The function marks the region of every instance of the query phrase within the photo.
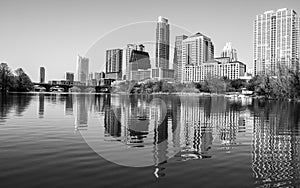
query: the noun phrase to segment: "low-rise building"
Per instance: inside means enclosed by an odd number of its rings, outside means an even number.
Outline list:
[[[153,69],[151,69],[151,73],[152,79],[163,80],[174,81],[174,71],[175,70],[171,69],[155,68]]]
[[[186,65],[185,70],[184,68],[185,73],[184,75],[183,82],[200,82],[210,77],[226,78],[232,80],[238,79],[241,77],[245,75],[246,69],[246,65],[240,61],[236,61],[230,62],[229,58],[225,57],[223,58],[215,58],[214,60],[205,62],[205,63],[198,65]]]

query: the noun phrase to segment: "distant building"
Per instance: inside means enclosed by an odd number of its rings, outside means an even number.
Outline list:
[[[170,69],[154,68],[152,70],[151,68],[151,73],[152,79],[161,80],[174,81],[174,70]]]
[[[99,72],[94,72],[94,79],[98,80],[101,79],[101,73]]]
[[[205,62],[212,60],[213,60],[214,56],[214,46],[210,38],[198,32],[194,35],[182,40],[182,73],[181,82],[194,81],[192,80],[196,78],[191,78],[191,75],[189,75],[191,67],[195,67],[194,68],[191,69],[199,70],[200,69],[196,67],[201,65]]]
[[[213,60],[209,61],[206,62],[200,65],[187,65],[185,69],[185,73],[186,77],[185,76],[184,82],[199,82],[204,81],[209,78],[215,77],[218,78],[222,78],[226,77],[228,79],[233,80],[238,79],[243,76],[245,75],[246,70],[246,66],[244,63],[237,61],[233,61],[231,62],[229,57],[225,57],[223,58],[217,58]]]
[[[105,78],[105,73],[104,72],[100,72],[100,78]]]
[[[114,79],[118,80],[122,79],[122,58],[123,50],[121,49],[112,49],[106,51],[106,78]]]
[[[94,78],[93,75],[92,71],[90,74],[89,72],[89,78],[87,79],[92,80]]]
[[[78,55],[77,58],[76,76],[76,81],[78,81],[85,84],[87,83],[89,71],[89,59],[85,57],[81,56]]]
[[[66,81],[74,82],[74,73],[71,72],[67,72],[66,71],[65,76]]]
[[[174,77],[175,81],[180,82],[182,79],[182,41],[187,38],[189,37],[185,35],[179,35],[181,36],[176,36],[175,40],[175,44],[174,55],[173,61]]]
[[[286,66],[291,69],[295,70],[299,70],[299,18],[296,12],[292,9],[288,9],[284,8],[276,11],[267,11],[262,14],[256,16],[254,24],[254,75],[261,75],[268,74],[275,75],[278,70],[278,66]]]
[[[141,69],[137,69],[139,70],[133,71],[131,73],[131,80],[137,81],[141,81],[146,80],[151,78],[151,69],[145,69],[147,70]]]
[[[237,53],[236,49],[232,48],[232,46],[230,42],[228,42],[224,47],[221,54],[221,57],[228,57],[230,58],[230,62],[237,61]]]
[[[126,54],[126,60],[127,64],[126,71],[126,80],[132,81],[133,80],[138,81],[151,78],[151,66],[149,53],[144,51],[144,47],[142,44],[138,45],[134,45],[130,44],[132,45],[127,45]]]
[[[126,66],[125,64],[126,68],[126,75],[125,73],[126,77],[126,80],[129,80],[129,61],[130,61],[133,50],[138,50],[138,45],[136,44],[127,44],[126,51]]]
[[[40,83],[45,83],[45,68],[44,67],[40,67]]]
[[[170,33],[168,21],[169,20],[160,16],[159,15],[156,30],[156,43],[155,62],[155,66],[158,68],[169,69],[169,52],[170,40],[169,42]]]

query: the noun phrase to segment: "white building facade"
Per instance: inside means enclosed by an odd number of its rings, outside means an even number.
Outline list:
[[[299,67],[299,19],[295,10],[283,8],[276,11],[267,11],[262,14],[256,16],[254,24],[254,75],[261,75],[268,74],[275,75],[278,70],[278,66],[286,66],[291,69],[297,70]]]

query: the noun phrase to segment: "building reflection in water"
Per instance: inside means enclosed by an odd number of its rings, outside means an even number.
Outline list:
[[[281,102],[261,102],[254,100],[246,104],[238,101],[230,101],[223,97],[207,97],[149,96],[112,96],[108,95],[98,96],[94,98],[77,94],[74,98],[76,121],[76,128],[87,128],[88,112],[92,110],[103,115],[105,136],[112,137],[130,147],[152,147],[153,159],[156,165],[155,172],[156,176],[164,176],[163,163],[169,158],[169,154],[177,148],[181,148],[174,157],[180,161],[210,158],[214,156],[212,148],[218,148],[225,152],[233,152],[234,147],[241,144],[252,146],[252,165],[253,175],[258,185],[267,186],[290,185],[299,185],[300,169],[300,127],[299,122],[300,104]]]
[[[71,94],[67,94],[65,97],[65,115],[73,115],[73,95]]]
[[[39,106],[38,110],[39,118],[43,118],[44,116],[44,105],[45,99],[44,94],[39,94]]]
[[[300,150],[299,123],[300,105],[295,103],[269,102],[262,102],[256,101],[254,105],[254,121],[253,144],[253,152],[252,167],[255,179],[257,184],[265,187],[284,186],[296,185],[300,186]]]
[[[92,96],[88,95],[85,95],[77,94],[79,95],[74,95],[75,113],[75,130],[87,130],[88,126],[88,113],[90,97]]]
[[[183,160],[207,158],[211,158],[210,150],[213,144],[213,141],[220,144],[224,150],[230,151],[236,143],[237,134],[244,134],[246,130],[246,120],[250,115],[250,111],[241,113],[241,106],[231,103],[224,98],[217,97],[213,98],[184,97],[180,99],[178,96],[157,98],[153,96],[126,96],[110,98],[105,109],[104,121],[105,133],[109,136],[116,137],[120,141],[131,147],[143,147],[146,145],[153,144],[153,148],[154,160],[156,164],[160,162],[168,159],[169,150],[176,148],[181,148],[181,150],[176,156]]]
[[[121,124],[120,120],[121,114],[121,110],[120,108],[116,108],[112,109],[111,106],[111,98],[112,97],[108,96],[108,100],[106,100],[106,105],[104,108],[104,113],[105,111],[104,118],[104,123],[105,131],[105,135],[109,135],[115,137],[120,137],[121,135]]]

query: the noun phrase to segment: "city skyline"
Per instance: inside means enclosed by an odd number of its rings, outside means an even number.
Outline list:
[[[116,6],[115,11],[119,11],[121,15],[131,3],[126,5],[122,2],[117,3],[111,2],[102,3],[90,0],[88,4],[82,1],[78,1],[71,6],[67,1],[58,4],[58,2],[46,2],[30,1],[25,4],[21,1],[11,1],[7,2],[1,2],[1,14],[0,18],[4,29],[1,29],[0,42],[6,44],[0,47],[0,61],[8,63],[13,70],[21,66],[26,71],[33,81],[37,81],[39,76],[38,71],[41,66],[45,67],[47,71],[46,79],[48,80],[64,78],[64,72],[68,71],[75,72],[76,54],[84,54],[93,42],[113,29],[127,24],[152,20],[151,27],[153,28],[146,33],[131,34],[127,39],[135,43],[132,37],[139,41],[144,37],[144,41],[155,41],[155,23],[158,15],[168,18],[171,26],[170,45],[174,45],[176,33],[173,33],[172,28],[173,24],[186,28],[193,33],[200,31],[208,35],[213,41],[216,47],[215,54],[219,54],[224,46],[228,41],[232,42],[239,53],[239,60],[246,63],[249,68],[253,68],[253,28],[255,16],[269,10],[276,10],[285,7],[299,12],[300,2],[294,1],[287,1],[283,2],[279,1],[260,1],[242,2],[237,1],[223,2],[201,2],[208,8],[206,10],[194,12],[195,8],[191,7],[187,10],[183,10],[182,5],[188,2],[179,2],[176,6],[166,2],[162,3],[160,7],[149,12],[142,7],[135,12],[135,14],[128,12],[121,19],[117,16],[107,20],[104,16],[111,7]],[[230,4],[235,4],[235,7],[247,7],[243,14],[235,17],[234,10],[231,9]],[[107,49],[125,45],[124,41],[116,39]],[[91,70],[101,71],[99,64],[94,62],[90,57],[91,65]],[[77,10],[86,9],[91,13],[85,14],[76,15]],[[153,7],[156,3],[154,2],[145,2],[146,6]],[[154,51],[146,46],[149,51],[150,57],[154,58]],[[60,7],[54,15],[52,11],[54,7]],[[102,63],[105,62],[105,51],[103,51],[102,57]],[[145,12],[137,19],[135,15],[141,12]],[[57,72],[57,65],[60,65],[62,72]],[[170,62],[172,62],[173,54],[171,50],[170,55]],[[211,12],[210,19],[204,16]],[[103,6],[104,10],[98,10],[99,6]],[[185,33],[181,32],[180,34],[190,35],[190,33]],[[182,9],[182,14],[177,12]],[[222,20],[227,20],[226,25]]]

